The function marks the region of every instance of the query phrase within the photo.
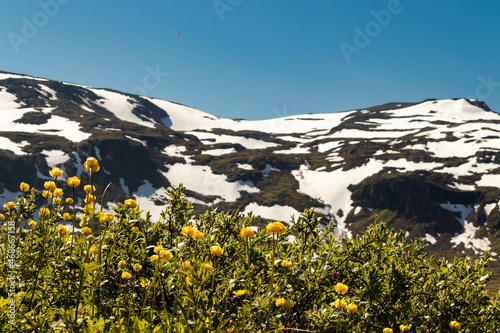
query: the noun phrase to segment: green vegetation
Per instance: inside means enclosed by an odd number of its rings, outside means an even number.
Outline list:
[[[84,186],[77,177],[68,177],[67,184],[61,182],[62,171],[56,168],[50,172],[54,180],[45,182],[45,192],[41,193],[23,183],[20,187],[24,194],[14,202],[5,203],[4,223],[0,231],[0,309],[0,327],[3,332],[311,332],[498,332],[500,328],[500,303],[485,292],[485,284],[491,275],[486,269],[488,254],[473,262],[468,258],[449,261],[428,257],[421,240],[407,242],[404,233],[386,229],[385,224],[377,221],[353,239],[335,239],[335,225],[322,226],[312,210],[306,210],[288,226],[279,222],[269,223],[265,229],[258,231],[248,228],[254,224],[253,215],[243,216],[237,211],[228,213],[208,211],[193,220],[192,205],[183,198],[184,186],[168,191],[169,201],[160,219],[153,223],[148,212],[144,213],[133,199],[117,204],[113,214],[102,211],[107,190],[97,193],[92,185],[99,169],[97,160],[90,158],[84,164],[91,183]],[[83,214],[76,213],[77,194],[84,194]],[[75,234],[64,223],[78,223],[82,233]],[[41,195],[44,199],[43,208],[37,209],[34,201]]]

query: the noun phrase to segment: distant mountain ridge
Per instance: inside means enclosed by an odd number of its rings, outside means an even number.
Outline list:
[[[95,177],[101,191],[110,182],[109,200],[120,200],[133,195],[145,210],[150,210],[157,218],[166,199],[165,190],[182,182],[187,188],[186,194],[200,212],[208,208],[236,209],[268,219],[289,221],[292,214],[296,216],[306,208],[314,207],[319,215],[338,224],[339,233],[349,236],[362,230],[377,215],[390,226],[406,230],[410,237],[424,237],[430,249],[445,252],[450,250],[472,254],[487,251],[497,259],[500,252],[500,215],[498,201],[500,190],[500,115],[492,111],[482,101],[463,99],[429,100],[418,103],[392,103],[364,109],[326,114],[309,114],[256,121],[237,120],[222,118],[179,104],[163,100],[0,71],[0,198],[6,202],[19,194],[19,182],[26,181],[41,190],[50,168],[57,166],[65,171],[65,176],[76,175],[85,179],[82,163],[89,155],[101,160],[102,172]]]

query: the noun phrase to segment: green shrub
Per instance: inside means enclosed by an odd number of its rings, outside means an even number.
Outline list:
[[[250,231],[254,216],[243,216],[237,211],[227,213],[208,211],[196,219],[192,219],[192,205],[183,198],[184,186],[168,191],[169,201],[159,220],[151,223],[149,213],[142,212],[133,199],[117,204],[112,215],[102,211],[106,189],[100,198],[94,198],[91,185],[87,187],[85,214],[76,214],[77,193],[82,189],[73,180],[66,191],[72,194],[69,203],[56,199],[54,187],[63,185],[58,172],[53,172],[55,186],[47,183],[43,208],[37,211],[35,203],[40,194],[34,189],[28,190],[13,203],[5,204],[4,224],[0,230],[1,250],[0,328],[2,332],[343,332],[400,332],[498,332],[500,328],[500,307],[496,299],[490,299],[483,287],[491,275],[485,270],[488,254],[473,263],[468,259],[450,262],[427,257],[421,240],[408,243],[403,233],[385,229],[384,223],[375,222],[363,234],[352,239],[336,239],[334,225],[322,226],[312,210],[307,210],[287,227],[279,222],[270,223],[265,230]],[[86,167],[90,174],[90,184],[99,169],[97,161],[87,162]],[[82,232],[75,233],[61,225],[76,223],[77,215]],[[10,317],[13,299],[15,321]]]

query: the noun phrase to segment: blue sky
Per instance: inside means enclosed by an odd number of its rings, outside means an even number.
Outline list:
[[[252,119],[263,119],[296,114],[343,111],[392,102],[416,102],[431,98],[469,97],[484,100],[494,111],[500,111],[500,2],[496,0],[446,0],[441,1],[415,0],[151,0],[144,1],[12,0],[0,2],[0,70],[44,77],[51,79],[144,94],[188,105],[221,117]]]

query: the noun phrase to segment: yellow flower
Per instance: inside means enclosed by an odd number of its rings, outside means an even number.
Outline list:
[[[49,170],[50,177],[51,175],[52,177],[57,178],[62,176],[63,172],[61,169],[57,168],[53,168],[50,172]]]
[[[188,277],[187,275],[185,280],[188,285],[189,285],[193,282],[193,278],[189,276]]]
[[[93,157],[89,157],[84,163],[83,165],[86,171],[89,172],[95,172],[99,171],[100,167],[97,159]]]
[[[335,308],[340,309],[338,308],[343,309],[347,307],[347,302],[344,300],[337,299],[334,303]]]
[[[212,255],[221,256],[223,253],[223,251],[221,247],[217,245],[215,245],[210,247],[210,251]]]
[[[50,215],[50,210],[47,208],[41,208],[39,214],[41,216],[46,216]]]
[[[182,263],[182,268],[186,270],[190,270],[192,267],[192,266],[190,262],[191,261],[186,261]]]
[[[253,236],[254,233],[252,229],[250,228],[243,228],[240,232],[240,236],[245,238],[249,238]]]
[[[90,204],[94,203],[96,199],[95,195],[91,194],[87,194],[84,200],[84,201],[86,204]]]
[[[246,292],[246,290],[235,290],[237,291],[233,291],[232,293],[237,296],[243,296]]]
[[[89,248],[89,253],[92,255],[98,255],[99,253],[99,249],[96,245],[92,245],[90,249]]]
[[[150,258],[150,261],[154,263],[158,263],[159,259],[159,256],[155,254],[156,255],[152,255]]]
[[[190,237],[194,235],[195,229],[191,226],[186,226],[188,227],[183,227],[181,233],[186,236]]]
[[[399,327],[402,333],[403,332],[409,332],[411,328],[411,325],[400,325],[400,327]]]
[[[278,235],[283,233],[286,231],[286,227],[280,222],[272,222],[266,226],[266,231],[269,233],[274,234],[278,234]]]
[[[102,223],[110,223],[113,219],[114,218],[112,214],[108,213],[102,213],[99,217],[99,221]]]
[[[72,176],[74,177],[69,177],[67,180],[68,185],[72,187],[76,187],[79,186],[81,181],[80,180],[77,176]]]
[[[213,266],[212,263],[205,263],[203,266],[203,270],[206,272],[211,272],[209,271],[213,270]]]
[[[122,261],[119,261],[117,265],[118,265],[119,268],[122,268],[126,266],[127,265],[126,261],[120,260]]]
[[[83,211],[84,209],[84,212],[88,214],[94,211],[94,209],[92,205],[87,205],[89,204],[85,205]]]
[[[42,196],[45,198],[51,198],[52,196],[52,192],[48,190],[44,190],[42,193]]]
[[[346,306],[346,311],[351,314],[356,313],[358,309],[357,305],[352,303]]]
[[[16,204],[14,202],[10,201],[4,204],[4,210],[7,210],[5,211],[12,209],[16,207]]]
[[[385,328],[381,331],[384,333],[393,333],[393,330],[390,328]]]
[[[53,200],[53,204],[61,204],[61,200],[62,202],[61,198],[57,197],[56,196]]]
[[[459,322],[455,321],[451,321],[449,324],[449,327],[453,330],[457,332],[460,331],[461,327],[461,324]]]
[[[137,207],[137,204],[135,200],[133,199],[126,199],[124,202],[125,206],[129,207],[133,209]]]
[[[87,193],[94,193],[96,190],[95,186],[91,185],[85,185],[84,187],[84,191]]]
[[[142,265],[141,265],[137,263],[135,264],[131,267],[135,270],[133,271],[137,271],[137,272],[141,270],[142,269]]]
[[[20,189],[22,192],[26,192],[29,191],[30,186],[28,186],[30,185],[24,182],[23,181],[20,185]]]
[[[0,214],[0,220],[5,220],[5,215],[4,214]]]
[[[44,184],[45,189],[52,191],[56,189],[57,187],[54,181],[46,181]]]
[[[203,233],[199,231],[195,231],[192,236],[192,238],[196,241],[198,241],[204,238],[204,234]]]
[[[66,212],[66,213],[63,214],[63,218],[64,220],[68,220],[72,219],[72,215]]]
[[[57,188],[53,191],[53,195],[56,196],[62,196],[63,194],[63,190],[59,188]]]
[[[276,306],[279,307],[284,307],[286,304],[286,300],[283,298],[278,298],[275,303]]]
[[[289,260],[283,260],[281,264],[283,267],[288,268],[292,267],[292,262]]]
[[[159,257],[163,260],[169,261],[173,256],[171,252],[168,250],[161,250],[159,254]]]
[[[141,287],[146,287],[148,284],[148,282],[144,279],[142,279],[140,283]]]
[[[87,224],[86,220],[82,220],[79,222],[79,226],[82,228],[86,226],[87,226]]]
[[[67,227],[64,225],[59,225],[56,227],[56,231],[59,235],[60,237],[63,234],[67,232]]]
[[[36,222],[32,220],[31,219],[28,223],[29,226],[33,229],[35,229],[37,225],[37,222]]]
[[[67,204],[72,205],[74,202],[75,201],[71,198],[67,198],[66,201]]]
[[[158,245],[154,247],[154,253],[157,254],[163,250],[165,248],[161,245]]]
[[[139,230],[139,227],[135,226],[133,226],[132,229],[133,232],[135,233],[139,232],[140,228]]]
[[[348,286],[344,284],[339,282],[334,286],[334,290],[338,293],[342,294],[343,296],[348,290]]]
[[[86,236],[88,236],[92,234],[92,230],[88,227],[83,227],[85,228],[82,228],[81,232]]]
[[[124,279],[129,279],[131,278],[131,274],[128,272],[124,271],[123,273],[122,271],[121,278]]]

